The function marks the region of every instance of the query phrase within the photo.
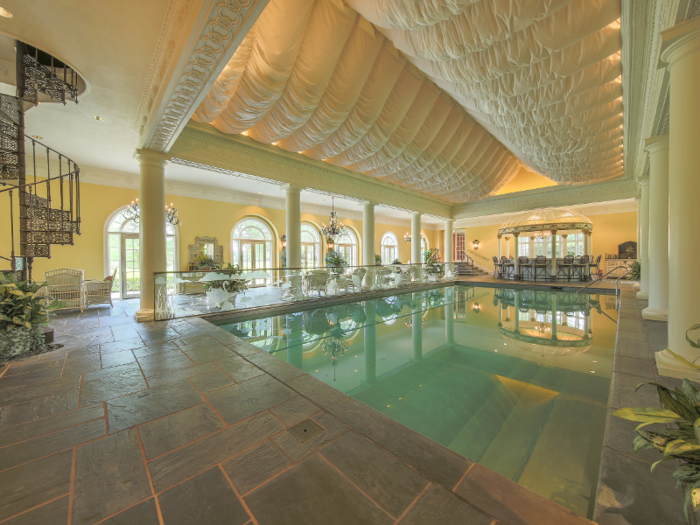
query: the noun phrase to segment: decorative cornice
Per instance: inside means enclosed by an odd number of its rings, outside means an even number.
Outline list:
[[[308,158],[300,154],[287,152],[270,145],[262,144],[246,137],[221,133],[211,126],[190,121],[173,145],[170,154],[178,159],[233,172],[271,179],[280,182],[300,185],[363,201],[369,196],[378,203],[408,211],[416,211],[438,217],[451,217],[453,207],[443,200],[429,196],[319,161]]]
[[[171,69],[172,53],[176,48],[176,42],[182,38],[176,31],[177,23],[183,24],[191,5],[188,0],[176,0],[176,4],[169,10],[162,32],[135,126],[141,132],[141,143],[144,149],[167,152],[238,46],[269,0],[208,0],[197,15],[192,29],[201,28],[197,33],[186,34],[187,40],[183,47],[184,53],[176,54],[178,61],[170,77],[166,72]],[[158,97],[162,100],[155,109]]]
[[[575,186],[556,186],[516,193],[496,196],[473,203],[455,207],[453,217],[462,218],[521,211],[541,207],[569,206],[596,202],[632,198],[636,192],[636,183],[628,179],[618,179],[607,182]]]

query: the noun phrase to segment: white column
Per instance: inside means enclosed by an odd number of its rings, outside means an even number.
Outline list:
[[[700,356],[700,351],[691,347],[685,338],[687,329],[700,321],[700,273],[696,269],[700,256],[700,243],[698,239],[698,226],[700,222],[700,206],[697,199],[700,194],[700,177],[697,170],[700,165],[700,148],[697,141],[700,136],[700,98],[697,93],[700,82],[700,18],[696,17],[662,32],[662,45],[661,60],[667,64],[670,71],[669,166],[669,268],[668,349],[692,362]],[[696,381],[700,378],[698,371],[681,363],[666,351],[657,353],[657,365],[661,374],[679,378],[687,377]]]
[[[535,257],[534,242],[535,238],[531,236],[529,238],[529,249],[530,257],[533,258]]]
[[[649,179],[639,181],[641,188],[641,206],[639,207],[640,223],[640,231],[641,237],[638,244],[638,254],[641,264],[641,270],[640,289],[636,296],[639,299],[648,299],[649,265]]]
[[[587,255],[593,255],[592,246],[592,232],[584,232],[584,254]]]
[[[552,239],[551,242],[552,260],[551,269],[552,279],[556,281],[557,269],[556,246],[557,231],[552,229],[551,234]]]
[[[499,236],[497,236],[497,256],[500,262],[502,251],[501,247],[502,243],[502,238],[499,234]]]
[[[415,304],[412,315],[412,327],[413,359],[419,361],[423,359],[422,336],[422,307],[423,303],[422,298],[423,297],[421,291],[413,294]]]
[[[453,290],[450,288],[445,288],[445,292],[446,302],[444,309],[445,319],[445,343],[450,346],[454,345],[454,326],[453,303]]]
[[[301,264],[301,224],[300,193],[302,188],[287,184],[284,187],[286,194],[286,222],[285,227],[286,231],[287,251],[287,268],[300,268]]]
[[[375,218],[374,213],[376,204],[365,200],[362,204],[363,206],[363,265],[370,266],[375,265]]]
[[[646,149],[649,154],[650,167],[649,178],[649,229],[648,280],[649,306],[641,312],[644,319],[662,321],[668,321],[668,286],[669,270],[668,241],[669,237],[668,230],[668,190],[669,160],[668,135],[657,136],[646,140]]]
[[[453,219],[445,219],[444,249],[443,261],[447,263],[453,262]]]
[[[423,263],[423,258],[421,252],[421,214],[418,212],[413,212],[411,218],[411,263]]]
[[[561,250],[562,254],[562,257],[564,257],[568,254],[567,251],[567,242],[568,234],[562,234],[562,246]],[[585,239],[584,237],[584,241],[585,243]]]
[[[519,279],[519,241],[518,243],[519,237],[519,233],[515,233],[514,236],[514,280]]]
[[[167,155],[147,150],[137,150],[135,156],[140,166],[139,209],[140,239],[140,307],[135,316],[138,321],[145,321],[154,319],[154,272],[167,271],[166,252],[165,219],[165,187],[164,182],[165,168],[169,159]]]
[[[506,236],[505,238],[504,236],[505,241],[506,251],[506,257],[510,258],[510,237]]]

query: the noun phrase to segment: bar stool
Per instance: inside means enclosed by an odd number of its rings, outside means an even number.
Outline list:
[[[595,269],[596,278],[599,273],[599,268],[602,255],[598,255],[594,262],[590,263],[588,269],[587,280],[591,280],[591,271],[594,267]]]
[[[519,277],[521,280],[525,277],[526,271],[531,279],[527,279],[532,281],[534,269],[534,260],[530,260],[527,256],[521,256],[518,258],[519,264],[519,273],[520,273]]]
[[[572,274],[574,270],[574,257],[571,255],[566,255],[563,260],[558,266],[557,279],[562,275],[567,278],[568,281],[571,281]]]
[[[537,281],[538,279],[538,275],[543,275],[545,280],[549,279],[549,274],[547,270],[548,262],[545,256],[541,255],[536,257],[534,263],[533,270],[534,268],[534,280]]]
[[[493,256],[492,259],[493,259],[494,269],[494,277],[499,278],[503,277],[502,276],[502,263],[500,263],[497,256]]]
[[[578,276],[581,281],[586,280],[586,274],[590,271],[589,266],[590,266],[589,261],[590,259],[588,255],[583,255],[578,263],[574,264],[574,270]]]
[[[502,277],[507,279],[512,277],[508,274],[509,272],[513,267],[511,263],[509,263],[509,259],[505,256],[502,256],[500,261],[502,272]]]

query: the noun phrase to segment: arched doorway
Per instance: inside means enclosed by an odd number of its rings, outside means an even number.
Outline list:
[[[355,233],[351,228],[346,227],[341,235],[337,237],[336,242],[335,240],[336,251],[341,254],[350,266],[357,266],[358,256],[358,241]]]
[[[383,235],[381,242],[381,254],[382,264],[386,265],[391,263],[398,258],[398,238],[393,232],[389,231]]]
[[[261,219],[256,217],[246,217],[237,223],[232,230],[232,262],[239,265],[243,269],[273,269],[272,261],[274,257],[273,248],[274,235],[269,225]],[[266,284],[267,279],[254,279],[250,284],[254,286],[262,286]]]
[[[113,289],[118,293],[121,299],[139,298],[141,285],[140,266],[140,259],[139,222],[126,214],[126,205],[115,211],[106,222],[106,234],[104,238],[105,248],[105,274],[112,275],[116,269],[117,275]],[[174,271],[179,268],[178,259],[178,231],[176,227],[166,221],[165,225],[166,241],[166,263],[167,271]]]
[[[302,268],[316,268],[321,266],[322,255],[321,248],[321,236],[319,230],[312,224],[307,222],[301,223],[301,248],[302,246],[301,256]]]

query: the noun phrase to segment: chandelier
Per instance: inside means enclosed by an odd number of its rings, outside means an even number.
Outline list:
[[[124,215],[127,220],[132,220],[137,223],[139,222],[140,212],[138,197],[128,205],[124,212]],[[178,211],[173,206],[173,202],[169,205],[171,206],[165,205],[166,221],[172,225],[177,226],[181,224],[178,215]]]
[[[410,243],[411,243],[411,237],[410,233],[407,232],[404,236],[403,238],[403,242]]]
[[[551,236],[552,235],[551,231],[540,231],[534,233],[534,237],[543,240],[547,237]]]
[[[330,219],[328,227],[323,223],[321,231],[328,238],[330,243],[335,238],[343,234],[345,229],[345,227],[342,222],[340,222],[334,209],[334,198],[332,198],[332,210],[330,214]]]

